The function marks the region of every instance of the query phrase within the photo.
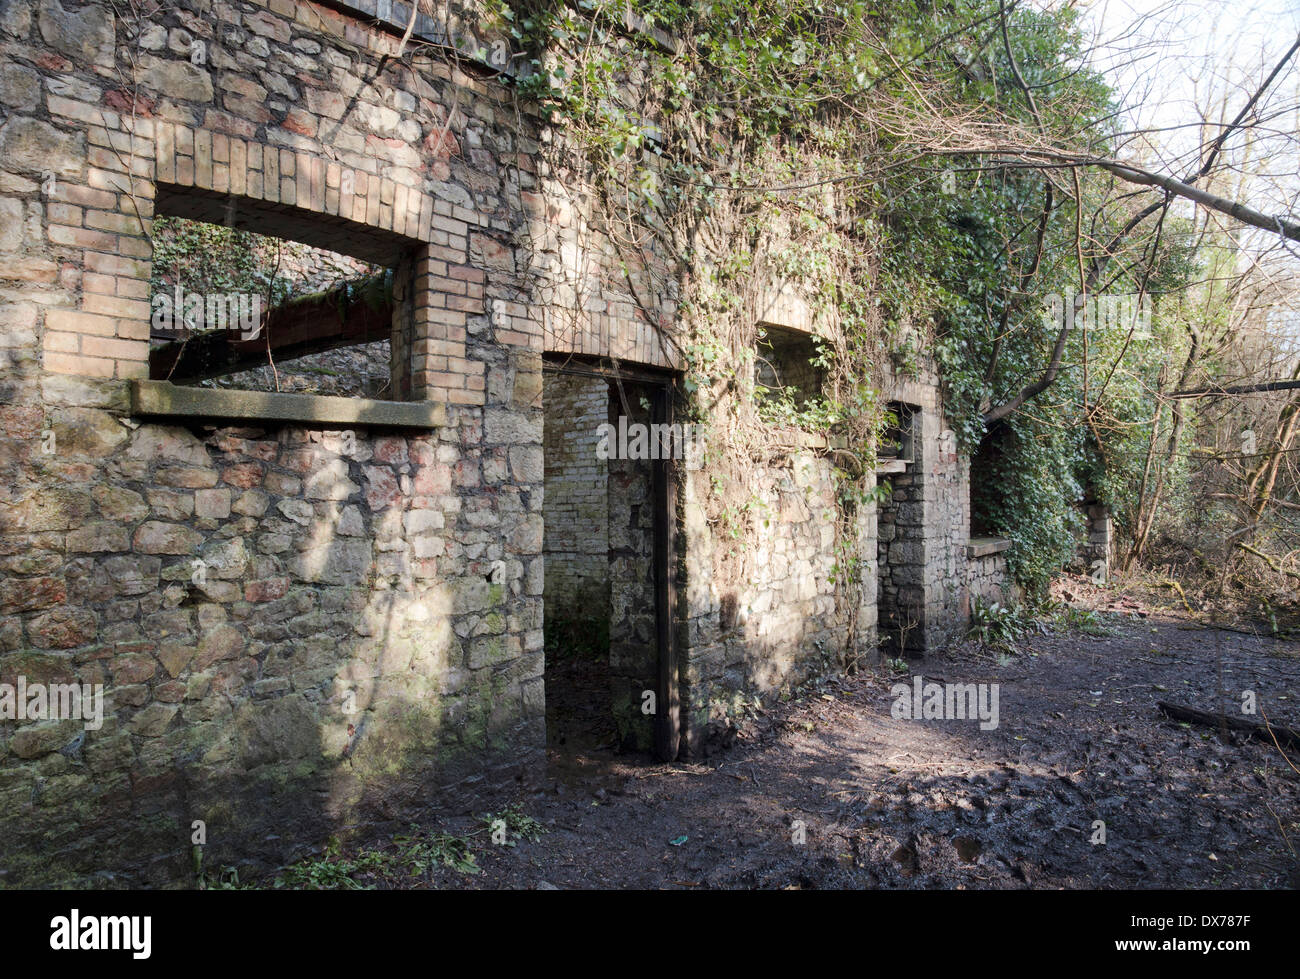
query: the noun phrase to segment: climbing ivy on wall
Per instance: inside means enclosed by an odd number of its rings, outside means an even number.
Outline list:
[[[497,0],[492,16],[529,55],[531,72],[519,89],[558,121],[563,149],[584,159],[609,233],[631,253],[649,243],[667,262],[656,288],[679,301],[689,409],[718,426],[710,465],[735,474],[710,517],[721,526],[744,509],[745,468],[781,457],[790,440],[773,421],[846,439],[842,478],[860,489],[841,493],[847,518],[861,501],[884,414],[879,392],[886,363],[906,373],[932,361],[941,369],[947,417],[963,450],[975,450],[984,434],[983,415],[1039,374],[1058,331],[1043,315],[1045,297],[1075,289],[1082,273],[1078,241],[1105,239],[1126,216],[1096,208],[1106,189],[1088,173],[1065,176],[999,166],[993,160],[927,154],[933,135],[916,125],[918,107],[940,105],[956,120],[973,118],[1066,140],[1086,131],[1100,152],[1106,150],[1114,106],[1100,77],[1078,67],[1083,42],[1073,9],[1030,10],[989,0],[824,3],[811,0],[721,0],[707,4],[654,0],[636,4],[545,0]],[[1074,337],[1057,387],[1005,420],[1007,446],[982,517],[1016,542],[1010,561],[1022,583],[1036,590],[1069,553],[1081,467],[1088,464],[1085,431],[1107,459],[1107,441],[1128,438],[1089,403],[1088,351]],[[824,397],[794,406],[756,397],[752,382],[757,296],[772,277],[797,283],[811,298],[826,382]],[[1157,244],[1143,263],[1118,263],[1107,288],[1150,292],[1150,269],[1162,267]],[[1169,287],[1177,286],[1174,263],[1165,263]],[[1037,95],[1032,105],[1016,76]]]

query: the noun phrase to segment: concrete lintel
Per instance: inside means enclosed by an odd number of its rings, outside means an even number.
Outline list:
[[[132,382],[132,414],[141,416],[203,418],[273,422],[295,422],[321,425],[393,428],[432,429],[446,425],[446,410],[444,404],[433,402],[397,402],[355,398],[275,392],[263,392],[176,386],[167,381],[137,380]]]
[[[1008,550],[1012,545],[1012,541],[1006,538],[989,536],[991,537],[979,537],[970,539],[967,546],[967,552],[968,558],[974,559],[993,555]]]
[[[803,450],[820,451],[830,449],[846,448],[846,440],[838,437],[829,437],[820,433],[815,433],[793,428],[785,428],[778,433],[782,438],[781,447],[790,450]]]

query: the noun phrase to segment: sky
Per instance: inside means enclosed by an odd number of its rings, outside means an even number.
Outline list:
[[[1300,28],[1300,0],[1083,0],[1084,24],[1094,37],[1093,63],[1107,75],[1127,109],[1132,128],[1151,132],[1155,151],[1171,171],[1186,171],[1194,161],[1201,136],[1198,130],[1202,110],[1231,119],[1296,39]],[[1296,57],[1275,81],[1265,105],[1267,127],[1278,131],[1267,147],[1272,153],[1290,154],[1290,160],[1278,162],[1296,172],[1296,139],[1300,121],[1300,56]]]
[[[1200,132],[1201,111],[1230,122],[1295,41],[1300,31],[1300,0],[1080,0],[1085,28],[1095,40],[1090,59],[1109,79],[1127,110],[1128,128],[1147,134],[1129,144],[1120,155],[1141,159],[1153,169],[1183,178],[1199,166],[1198,146],[1218,131]],[[1259,136],[1246,157],[1247,140],[1239,135],[1225,145],[1225,154],[1243,165],[1248,175],[1211,188],[1267,214],[1300,214],[1300,54],[1296,55],[1274,82],[1264,102]],[[1274,255],[1300,274],[1300,248],[1291,245],[1289,261],[1278,253],[1276,236],[1250,233],[1255,247],[1273,246]]]

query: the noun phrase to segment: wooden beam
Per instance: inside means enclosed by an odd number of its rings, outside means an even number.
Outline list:
[[[233,331],[205,332],[152,349],[150,353],[150,379],[183,383],[196,381],[266,366],[268,362],[268,342],[271,356],[278,362],[336,348],[390,339],[393,310],[391,303],[380,302],[373,306],[364,301],[352,301],[341,315],[333,293],[317,301],[290,303],[270,310],[263,332],[253,339],[243,340]]]
[[[660,761],[674,761],[679,753],[681,728],[678,653],[676,640],[677,600],[676,586],[677,560],[675,531],[677,503],[675,470],[673,460],[661,459],[652,463],[652,495],[654,511],[653,565],[655,590],[656,636],[658,667],[658,698],[654,729],[655,755]],[[674,419],[673,390],[666,385],[656,385],[652,395],[652,424],[671,425]]]

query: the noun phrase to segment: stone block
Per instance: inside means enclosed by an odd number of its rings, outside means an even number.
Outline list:
[[[115,18],[108,6],[102,3],[91,3],[78,8],[67,9],[57,0],[41,0],[37,19],[41,36],[48,45],[66,55],[76,64],[91,65],[107,68],[113,67],[115,58]]]

